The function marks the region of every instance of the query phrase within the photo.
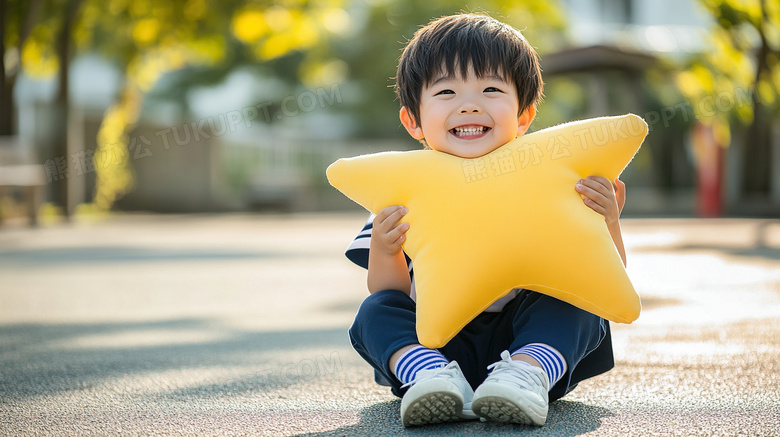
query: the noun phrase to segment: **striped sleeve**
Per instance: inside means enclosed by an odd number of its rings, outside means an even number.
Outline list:
[[[370,241],[373,225],[373,220],[375,216],[371,214],[366,223],[360,232],[347,248],[345,254],[348,259],[357,265],[366,269],[368,268]]]
[[[366,269],[368,268],[368,264],[370,243],[375,215],[371,214],[363,227],[360,232],[347,248],[345,254],[348,259],[357,265]],[[410,274],[412,273],[412,265],[411,260],[408,255],[404,254],[406,259]]]

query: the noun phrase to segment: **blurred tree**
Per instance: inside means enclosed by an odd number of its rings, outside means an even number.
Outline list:
[[[410,0],[384,1],[348,0],[343,3],[341,8],[328,11],[323,18],[328,34],[315,45],[307,49],[272,58],[264,57],[262,51],[252,45],[253,38],[263,36],[267,30],[255,29],[249,33],[240,35],[230,48],[231,62],[218,65],[189,69],[185,72],[169,76],[165,88],[152,91],[154,98],[176,102],[186,112],[186,93],[193,88],[220,82],[238,66],[253,70],[262,75],[275,77],[293,88],[300,86],[310,87],[342,85],[349,95],[342,104],[328,109],[332,112],[339,111],[346,113],[357,122],[357,135],[361,137],[407,138],[398,121],[398,104],[395,100],[392,87],[397,61],[406,42],[418,28],[434,18],[463,11],[463,1],[437,0],[418,2]],[[531,42],[541,53],[548,52],[563,45],[564,15],[555,2],[482,0],[475,2],[467,12],[484,12],[521,29]],[[244,19],[252,23],[250,7]]]
[[[116,199],[132,188],[132,175],[128,166],[128,132],[137,121],[144,96],[164,74],[189,66],[217,66],[229,63],[231,42],[240,41],[261,61],[283,57],[295,52],[316,51],[317,46],[327,40],[332,19],[342,11],[340,0],[317,1],[289,0],[258,2],[246,0],[173,0],[162,2],[151,0],[0,0],[0,31],[3,35],[2,58],[17,61],[13,66],[3,65],[2,88],[3,118],[10,117],[10,95],[19,66],[32,76],[59,75],[58,103],[67,109],[68,65],[72,52],[97,52],[116,64],[124,73],[124,81],[113,105],[105,112],[97,138],[98,148],[94,155],[97,178],[94,202],[99,209],[109,209]],[[67,112],[59,116],[64,130]],[[64,143],[65,131],[57,135]],[[59,153],[67,158],[62,144]]]
[[[0,68],[1,101],[0,134],[10,132],[12,124],[12,89],[20,69],[33,76],[58,75],[59,139],[59,155],[67,157],[66,139],[68,65],[73,53],[97,52],[124,72],[124,81],[114,103],[105,113],[99,130],[94,158],[97,176],[94,204],[101,209],[109,209],[118,198],[132,188],[132,176],[129,167],[128,133],[138,119],[143,100],[163,75],[186,68],[187,74],[177,75],[171,87],[180,100],[191,87],[220,82],[238,65],[252,65],[290,83],[311,86],[331,85],[349,81],[360,90],[358,98],[342,107],[359,117],[360,135],[394,136],[398,131],[397,108],[391,85],[397,59],[405,42],[419,26],[438,16],[459,12],[462,3],[454,0],[413,1],[317,0],[171,0],[162,2],[153,0],[0,0],[0,32],[3,36],[0,59],[11,60]],[[563,16],[554,3],[529,0],[504,1],[488,0],[478,2],[470,12],[490,11],[492,15],[520,28],[542,53],[562,43]]]
[[[742,189],[747,192],[768,192],[771,173],[770,162],[771,134],[772,124],[780,113],[780,101],[777,96],[780,89],[780,3],[775,0],[700,0],[702,4],[715,19],[711,34],[711,49],[694,59],[689,68],[677,74],[677,83],[680,89],[693,104],[694,116],[701,122],[712,126],[718,143],[726,147],[731,142],[732,126],[746,126],[746,130],[734,129],[733,134],[744,135],[744,147],[745,151]]]

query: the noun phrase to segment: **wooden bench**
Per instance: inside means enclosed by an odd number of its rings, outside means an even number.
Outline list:
[[[19,188],[23,190],[24,195],[27,206],[27,213],[31,226],[37,226],[38,222],[38,209],[41,202],[45,183],[45,175],[42,165],[15,165],[11,166],[0,166],[0,198],[4,197],[11,188]],[[0,214],[0,224],[3,218]]]
[[[37,226],[38,222],[38,209],[42,201],[46,178],[44,167],[39,164],[30,164],[29,154],[20,153],[20,148],[17,142],[17,137],[0,137],[0,199],[16,189],[21,190],[27,207],[27,213],[30,225]],[[0,224],[3,218],[0,213]],[[29,159],[22,159],[25,155]]]

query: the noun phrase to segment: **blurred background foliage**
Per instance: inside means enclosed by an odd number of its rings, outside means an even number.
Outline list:
[[[338,87],[344,102],[327,109],[350,120],[344,137],[406,139],[397,117],[398,106],[392,88],[396,63],[406,40],[433,17],[460,12],[485,12],[522,30],[545,60],[545,56],[578,44],[567,40],[566,2],[529,0],[464,2],[449,0],[268,0],[0,0],[1,62],[0,135],[15,134],[13,91],[21,72],[33,78],[57,77],[59,88],[54,106],[59,109],[59,155],[67,156],[69,61],[79,56],[97,55],[120,71],[120,85],[98,128],[95,162],[114,161],[117,165],[95,166],[96,178],[92,202],[97,209],[107,210],[133,188],[134,178],[130,160],[116,158],[128,154],[131,131],[144,116],[155,119],[155,109],[163,105],[176,121],[196,120],[191,98],[193,92],[222,84],[239,72],[265,80],[264,95],[256,89],[246,89],[248,105],[274,95],[273,107],[279,108],[280,97],[306,89]],[[727,146],[734,135],[744,135],[751,160],[764,164],[754,172],[744,172],[746,190],[767,190],[771,172],[770,137],[780,106],[780,4],[773,0],[699,0],[712,19],[707,48],[693,55],[663,60],[642,74],[644,109],[683,106],[690,114],[664,121],[682,132],[694,119],[711,127],[719,144]],[[545,96],[533,129],[587,115],[588,83],[573,76],[548,80]],[[724,92],[734,94],[736,89],[746,89],[752,105],[731,105],[728,110],[706,111],[701,101]],[[660,165],[639,156],[636,167]]]
[[[127,149],[129,131],[138,119],[144,98],[151,93],[153,98],[178,103],[182,120],[190,116],[186,96],[191,89],[221,82],[236,68],[245,67],[264,76],[271,76],[288,84],[314,87],[350,81],[359,91],[359,99],[351,100],[340,108],[356,118],[356,136],[392,136],[398,128],[391,77],[405,38],[410,38],[418,27],[434,17],[461,11],[462,2],[446,0],[419,2],[412,1],[288,0],[271,1],[221,0],[0,0],[4,7],[4,52],[9,60],[6,95],[12,94],[15,76],[22,70],[34,78],[63,74],[62,58],[71,59],[74,53],[96,53],[114,64],[123,74],[123,83],[114,103],[105,113],[99,133],[95,161],[103,161]],[[470,12],[486,11],[523,29],[543,53],[562,43],[563,18],[555,2],[513,1],[483,1]],[[121,196],[132,188],[132,174],[126,166],[97,167],[97,183],[94,201],[99,208],[108,209]],[[161,76],[174,73],[164,88],[155,90]],[[5,117],[10,117],[12,109],[4,105]],[[72,40],[74,51],[66,46]]]
[[[748,161],[754,164],[750,172],[745,172],[743,186],[746,191],[767,191],[769,187],[772,159],[767,145],[771,142],[772,122],[780,113],[780,17],[780,2],[773,0],[700,0],[703,6],[714,19],[708,38],[709,49],[691,58],[685,69],[676,76],[676,84],[685,97],[691,101],[700,102],[709,96],[733,95],[735,90],[742,90],[751,97],[751,104],[737,104],[728,110],[700,104],[693,105],[695,119],[712,126],[717,142],[724,147],[732,142],[732,133],[743,136]]]

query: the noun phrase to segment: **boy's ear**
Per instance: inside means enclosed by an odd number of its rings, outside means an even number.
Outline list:
[[[404,126],[409,134],[415,139],[420,140],[424,138],[422,130],[418,123],[414,120],[411,114],[405,106],[401,107],[399,117],[401,122]]]
[[[536,114],[536,107],[532,105],[527,108],[523,113],[521,113],[518,119],[518,125],[517,136],[519,137],[525,134],[534,118]]]

